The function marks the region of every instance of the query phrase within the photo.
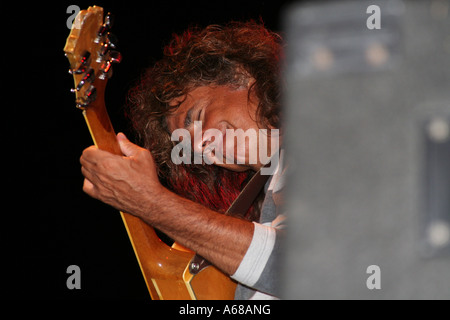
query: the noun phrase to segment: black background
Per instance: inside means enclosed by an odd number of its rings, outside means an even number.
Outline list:
[[[133,85],[143,69],[161,57],[163,45],[169,41],[172,33],[179,33],[191,25],[221,24],[233,20],[262,19],[268,28],[278,32],[282,27],[280,14],[289,2],[283,1],[167,1],[99,1],[95,2],[11,3],[2,9],[2,62],[3,94],[3,173],[5,186],[2,198],[3,209],[2,230],[2,291],[6,297],[24,299],[133,299],[148,300],[149,296],[119,213],[115,210],[84,194],[81,189],[83,179],[80,171],[79,158],[83,149],[89,146],[92,142],[80,110],[75,108],[74,95],[69,91],[73,86],[73,79],[67,72],[69,65],[63,53],[64,44],[69,33],[65,23],[71,14],[66,12],[68,5],[75,4],[82,9],[95,4],[115,14],[115,22],[112,32],[119,38],[118,47],[124,58],[122,64],[114,66],[114,77],[107,83],[106,102],[115,130],[124,132],[132,137],[129,126],[125,120],[123,107],[128,89]],[[67,267],[72,264],[81,267],[81,290],[70,290],[66,287]]]

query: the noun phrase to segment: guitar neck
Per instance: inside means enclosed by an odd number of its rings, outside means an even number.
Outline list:
[[[83,115],[85,119],[94,143],[98,148],[119,155],[123,155],[117,141],[115,132],[106,109],[104,98],[104,92],[107,80],[102,80],[98,79],[94,82],[97,89],[97,99],[90,104],[89,108],[83,110]]]
[[[94,6],[79,12],[67,40],[64,50],[70,64],[70,72],[73,76],[75,88],[71,90],[76,94],[76,107],[81,108],[92,138],[98,148],[117,155],[122,155],[118,142],[105,105],[105,89],[108,78],[112,75],[111,64],[120,62],[121,54],[113,50],[115,46],[109,38],[109,30],[111,26],[111,20],[108,15],[103,20],[103,8]],[[231,299],[234,295],[236,284],[218,270],[212,266],[194,277],[189,271],[189,262],[193,256],[192,252],[169,247],[160,240],[153,228],[135,216],[121,212],[121,215],[150,294],[153,299]],[[198,292],[194,293],[194,287],[198,287]],[[213,288],[209,283],[217,283]]]

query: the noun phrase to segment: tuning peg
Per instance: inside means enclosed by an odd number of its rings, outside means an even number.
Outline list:
[[[91,55],[89,51],[86,51],[82,54],[79,66],[77,69],[69,69],[69,74],[81,74],[85,72],[86,70],[87,65],[89,64],[89,60]]]
[[[111,68],[112,64],[111,61],[107,60],[109,61],[104,62],[100,70],[101,70],[101,73],[99,75],[99,79],[104,80],[111,77],[112,73],[112,69]]]
[[[106,39],[101,45],[101,47],[99,51],[99,54],[96,61],[99,63],[103,61],[105,59],[104,58],[111,49],[115,49],[116,47],[115,43],[117,43],[117,39],[113,34],[109,33],[108,32]]]
[[[81,74],[85,72],[86,70],[84,66],[80,66],[79,68],[75,70],[71,69],[68,70],[68,73],[72,75],[75,74]]]
[[[91,103],[95,100],[97,96],[97,92],[96,88],[92,85],[90,85],[90,87],[86,90],[85,95],[84,97],[79,97],[81,98],[77,99],[76,107],[83,110]]]
[[[92,84],[86,91],[85,95],[85,99],[88,104],[92,102],[96,99],[97,95],[97,93],[96,89]]]
[[[86,66],[88,63],[91,53],[88,51],[84,51],[84,52],[81,59],[80,64],[80,66]]]
[[[110,12],[109,11],[105,17],[104,21],[104,25],[108,26],[109,29],[111,29],[114,23],[115,17],[114,19],[114,15]]]
[[[85,74],[85,75],[79,83],[76,88],[76,91],[79,91],[87,82],[92,83],[95,78],[95,74],[94,69],[90,68]]]
[[[122,60],[122,56],[120,52],[119,51],[111,50],[109,53],[109,58],[112,63],[120,63]]]
[[[120,63],[122,60],[122,56],[120,52],[113,50],[108,52],[108,57],[107,55],[108,60],[106,60],[103,64],[101,68],[102,73],[98,76],[101,80],[105,80],[106,78],[110,78],[112,74],[112,68],[111,68],[113,63]]]
[[[109,42],[104,42],[106,43],[103,43],[99,51],[99,55],[97,59],[97,62],[101,62],[108,51],[109,49],[110,51],[110,46]]]
[[[112,28],[113,22],[113,17],[111,13],[108,13],[105,18],[104,21],[104,23],[100,28],[97,33],[98,37],[96,38],[99,39],[106,35],[108,31]]]

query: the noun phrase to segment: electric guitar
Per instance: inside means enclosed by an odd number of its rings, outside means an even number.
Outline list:
[[[64,49],[70,64],[69,72],[73,75],[75,86],[72,90],[76,97],[75,101],[77,108],[81,109],[95,145],[99,148],[118,155],[122,155],[116,139],[116,135],[107,112],[104,99],[106,85],[108,80],[112,75],[112,64],[121,62],[122,56],[116,49],[110,32],[112,21],[109,14],[103,19],[103,8],[94,6],[79,12],[74,21]],[[156,300],[225,299],[233,299],[236,284],[226,275],[213,266],[198,258],[195,253],[176,244],[172,248],[160,240],[153,228],[138,218],[129,214],[120,212],[122,218],[152,300]]]

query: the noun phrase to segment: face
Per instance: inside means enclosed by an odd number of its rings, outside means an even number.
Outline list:
[[[176,129],[183,128],[189,131],[193,151],[198,154],[203,154],[204,158],[208,157],[217,165],[236,171],[244,171],[249,169],[258,170],[261,166],[260,157],[254,158],[252,152],[258,154],[258,149],[260,137],[258,124],[256,120],[257,98],[248,99],[248,88],[234,88],[227,86],[203,86],[192,90],[187,96],[173,101],[173,106],[183,101],[177,110],[167,118],[169,129],[172,133]],[[249,133],[256,132],[256,139],[246,138],[240,140],[232,136],[244,132]],[[230,155],[235,160],[230,162]]]

